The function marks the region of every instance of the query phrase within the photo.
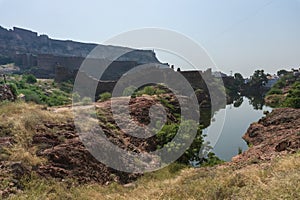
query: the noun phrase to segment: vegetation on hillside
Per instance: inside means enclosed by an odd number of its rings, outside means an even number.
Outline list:
[[[67,82],[61,83],[56,83],[52,80],[39,80],[34,76],[30,74],[26,75],[11,75],[7,77],[6,84],[12,85],[13,90],[17,95],[24,96],[25,102],[32,102],[49,106],[56,106],[70,104],[71,102],[71,98],[72,84]],[[1,83],[4,84],[4,80],[2,80]]]
[[[285,107],[300,108],[300,78],[295,76],[291,73],[283,71],[279,71],[278,73],[283,75],[279,80],[268,92],[265,99],[267,104],[274,107]]]
[[[166,148],[170,151],[176,151],[181,149],[182,144],[183,146],[188,139],[191,131],[197,129],[197,133],[191,145],[176,162],[188,165],[191,160],[192,160],[202,165],[213,165],[218,164],[223,162],[219,159],[212,153],[206,155],[202,155],[200,151],[202,149],[210,149],[209,145],[204,147],[204,142],[202,132],[203,124],[198,126],[196,122],[189,120],[181,121],[180,106],[178,101],[171,91],[162,85],[152,85],[150,86],[145,86],[138,89],[132,86],[130,86],[124,90],[123,94],[124,96],[131,95],[132,101],[139,97],[146,96],[150,96],[154,99],[162,104],[169,113],[176,118],[166,120],[168,121],[166,123],[162,128],[159,120],[156,125],[158,133],[155,136],[156,143],[158,149],[162,148]],[[106,118],[108,118],[109,113],[105,113],[104,114],[102,110],[98,115],[100,120],[104,126],[117,127],[116,124],[107,123]],[[179,139],[180,142],[176,142],[172,141],[178,131],[180,126],[187,133],[182,135],[182,138]],[[106,101],[111,98],[111,94],[106,92],[100,95],[100,102]],[[141,105],[136,105],[137,107]],[[209,120],[210,122],[210,115]]]

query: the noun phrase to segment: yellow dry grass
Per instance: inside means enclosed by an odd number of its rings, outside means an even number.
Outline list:
[[[44,161],[35,155],[36,149],[35,147],[32,147],[31,143],[33,135],[34,135],[36,126],[46,121],[57,122],[66,120],[67,117],[71,117],[71,113],[58,114],[47,111],[45,107],[38,105],[34,104],[30,104],[22,102],[5,102],[0,104],[0,127],[6,127],[6,135],[8,131],[10,136],[12,136],[15,142],[12,148],[8,148],[7,150],[10,155],[9,160],[12,161],[20,161],[30,165],[36,165]]]
[[[203,199],[207,200],[230,199],[300,199],[300,153],[280,158],[269,163],[251,165],[236,170],[234,166],[226,166],[194,169],[188,168],[184,169],[180,172],[174,174],[169,172],[168,167],[157,172],[150,173],[141,178],[130,187],[124,187],[115,183],[108,186],[101,186],[96,184],[78,185],[72,185],[71,179],[64,182],[57,182],[54,180],[42,180],[38,178],[34,178],[27,184],[24,192],[12,197],[12,199],[84,199],[88,200],[93,199],[132,199],[136,200],[145,199]]]

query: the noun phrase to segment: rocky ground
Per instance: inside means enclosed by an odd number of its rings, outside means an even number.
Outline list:
[[[266,161],[271,160],[279,156],[284,155],[289,153],[293,153],[297,152],[300,148],[300,109],[286,108],[279,108],[275,109],[257,122],[252,124],[251,125],[243,137],[244,140],[249,144],[250,148],[246,151],[239,155],[233,158],[233,162],[253,162]]]
[[[12,88],[10,85],[7,85],[3,84],[5,85],[0,85],[0,101],[6,101],[4,100],[10,101],[12,101],[16,100],[17,96],[16,98],[16,94],[13,93]]]
[[[86,148],[79,138],[74,124],[74,120],[69,118],[64,121],[58,122],[40,120],[40,122],[34,128],[28,149],[34,149],[37,157],[44,161],[34,165],[22,162],[12,162],[6,152],[13,148],[16,143],[14,133],[10,132],[10,127],[0,127],[1,132],[0,139],[0,149],[3,154],[0,164],[1,180],[4,183],[0,189],[0,195],[6,197],[23,189],[22,180],[27,177],[30,177],[32,172],[35,172],[42,177],[47,178],[54,178],[60,181],[69,180],[77,180],[73,183],[85,184],[86,183],[95,183],[105,185],[114,182],[125,184],[133,181],[142,175],[136,174],[120,172],[106,166],[95,159]],[[146,152],[157,149],[157,142],[154,137],[144,139],[131,136],[122,131],[117,127],[110,108],[110,101],[100,102],[95,104],[98,122],[110,142],[125,150],[137,152]],[[154,104],[158,103],[159,99],[148,96],[143,96],[132,100],[130,103],[130,114],[136,123],[142,126],[150,122],[149,113],[149,108]],[[52,115],[51,113],[65,113],[70,112],[71,106],[64,108],[60,108],[42,111]],[[167,108],[167,120],[176,122],[177,118]],[[120,104],[119,109],[124,109],[121,104],[126,99],[118,98],[112,100],[115,104]],[[171,100],[173,109],[177,109],[178,105],[176,99]],[[135,130],[136,127],[131,124],[126,124],[125,129]],[[79,106],[76,108],[85,110],[87,106]],[[6,128],[9,133],[5,134]]]
[[[32,165],[17,160],[9,161],[7,151],[14,147],[17,142],[16,138],[11,131],[11,124],[0,126],[1,133],[0,142],[1,157],[0,166],[1,177],[0,178],[1,184],[0,193],[2,197],[7,197],[11,194],[21,192],[24,188],[24,180],[32,175],[32,172],[36,172],[40,177],[47,178],[53,178],[59,181],[74,180],[71,184],[92,183],[104,185],[114,182],[125,184],[133,181],[140,177],[140,174],[123,173],[110,168],[96,160],[87,150],[77,135],[75,126],[73,120],[69,118],[64,121],[55,122],[51,121],[41,121],[33,129],[33,133],[30,139],[28,149],[34,149],[35,156],[43,161]],[[243,166],[262,161],[267,162],[283,155],[297,152],[300,147],[300,109],[280,108],[268,114],[258,122],[251,125],[243,138],[250,144],[250,149],[235,157],[229,165],[242,164]],[[110,109],[110,103],[108,101],[95,104],[100,125],[109,140],[123,149],[139,152],[146,152],[155,149],[157,145],[155,138],[151,137],[146,139],[141,139],[130,136],[117,128]],[[141,125],[149,124],[149,108],[159,100],[148,96],[142,96],[130,101],[130,111],[135,121]],[[42,111],[48,114],[69,112],[71,108],[58,108],[47,111]],[[168,97],[172,109],[178,109],[178,102],[172,97]],[[167,119],[174,122],[178,119],[171,111],[167,109]],[[135,129],[132,125],[128,124],[124,129]],[[123,99],[112,99],[117,103],[121,103]],[[79,106],[80,110],[85,107]],[[20,115],[21,118],[25,116]]]

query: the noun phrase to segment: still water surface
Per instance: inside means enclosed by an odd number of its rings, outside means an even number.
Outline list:
[[[212,151],[222,160],[229,161],[238,154],[239,148],[244,151],[248,149],[246,142],[241,138],[247,130],[251,123],[256,122],[264,116],[264,111],[271,111],[271,108],[263,105],[253,105],[253,101],[243,96],[237,108],[237,103],[228,105],[223,109],[220,110],[215,113],[212,119],[209,127],[203,130],[203,134],[207,134],[206,141],[210,141],[212,146],[214,147]],[[218,139],[215,138],[211,135],[219,135]],[[221,134],[214,134],[218,132]]]

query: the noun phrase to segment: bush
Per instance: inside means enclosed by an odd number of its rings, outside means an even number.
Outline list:
[[[286,100],[284,101],[283,106],[287,107],[300,108],[300,82],[298,81],[296,82],[295,82],[290,90],[288,95],[287,96]]]
[[[92,103],[92,99],[89,97],[84,97],[82,100],[82,104],[84,105],[88,105]]]
[[[143,94],[152,95],[156,94],[155,93],[155,91],[154,87],[150,86],[146,86],[143,90]]]
[[[137,88],[134,86],[128,86],[130,87],[125,88],[123,92],[123,96],[132,96]]]
[[[65,105],[71,103],[69,98],[61,94],[52,94],[49,98],[45,98],[43,99],[42,97],[42,101],[43,100],[50,106],[56,106]]]
[[[267,94],[268,95],[281,94],[282,94],[282,90],[277,88],[273,88],[270,90],[269,91]]]
[[[76,92],[72,94],[72,98],[74,103],[78,103],[80,100],[80,94],[79,96],[78,92]]]
[[[135,94],[138,96],[142,96],[144,94],[152,96],[153,95],[157,95],[162,94],[167,92],[165,90],[158,87],[152,86],[147,86],[145,87],[141,90],[140,90]]]
[[[100,97],[100,101],[105,101],[111,98],[112,97],[111,93],[107,92],[100,94],[99,99]]]
[[[201,127],[196,127],[197,125],[194,121],[188,120],[187,121],[183,121],[181,124],[181,131],[184,132],[178,140],[174,141],[172,141],[176,134],[179,129],[180,124],[172,124],[164,125],[162,129],[158,132],[156,136],[158,140],[159,145],[158,147],[159,149],[164,147],[165,148],[169,151],[174,151],[172,152],[180,151],[182,147],[187,141],[190,137],[190,133],[194,128],[197,128],[197,133],[191,145],[177,161],[184,164],[188,164],[190,160],[195,159],[196,161],[200,161],[202,159],[198,156],[201,148],[203,144],[203,139],[202,134]]]
[[[300,108],[300,97],[292,97],[288,98],[284,101],[283,106],[288,107],[296,108]]]
[[[24,79],[25,79],[26,83],[33,84],[37,82],[37,80],[35,76],[31,74],[27,75],[26,75]]]
[[[28,89],[21,89],[23,90],[19,90],[19,92],[25,95],[25,99],[28,103],[29,102],[31,101],[36,103],[38,104],[42,103],[41,102],[40,96],[36,93],[35,92]]]

